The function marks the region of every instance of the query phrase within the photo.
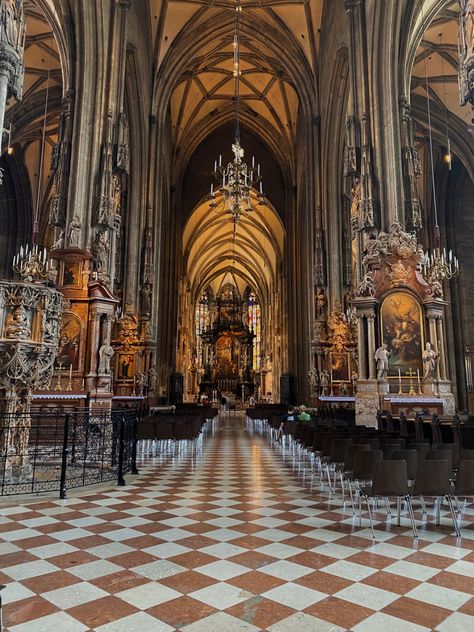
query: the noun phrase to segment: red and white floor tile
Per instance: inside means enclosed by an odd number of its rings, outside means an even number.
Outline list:
[[[6,632],[166,632],[179,629],[188,632],[301,632],[312,631],[397,632],[458,632],[474,630],[474,511],[468,509],[464,515],[462,540],[457,542],[445,511],[441,526],[435,527],[432,515],[420,529],[417,544],[405,519],[400,527],[387,523],[385,513],[377,513],[377,540],[373,541],[366,517],[361,526],[338,496],[330,496],[324,488],[311,490],[292,471],[290,461],[264,437],[246,430],[243,416],[226,416],[204,442],[201,453],[151,459],[143,464],[140,475],[128,487],[82,491],[66,500],[0,501],[0,583],[6,584],[3,615]]]

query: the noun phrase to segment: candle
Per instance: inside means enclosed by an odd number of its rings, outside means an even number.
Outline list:
[[[71,381],[72,377],[72,364],[70,365],[69,374],[69,378]]]
[[[417,379],[419,383],[420,380],[420,373],[418,368],[417,370]]]
[[[399,377],[399,381],[401,381],[401,371],[399,367],[398,371]]]

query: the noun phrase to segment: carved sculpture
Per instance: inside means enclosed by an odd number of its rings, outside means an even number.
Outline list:
[[[96,270],[100,273],[107,273],[108,267],[108,259],[109,249],[110,245],[108,240],[107,235],[104,230],[99,230],[93,243],[92,249],[95,260]]]
[[[321,373],[320,379],[321,393],[322,396],[326,396],[328,393],[328,389],[330,381],[330,377],[328,372],[324,370]]]
[[[77,215],[74,215],[69,225],[68,232],[68,245],[71,247],[79,247],[79,242],[82,225]]]
[[[423,377],[423,381],[428,381],[436,378],[437,372],[437,367],[439,360],[440,352],[432,349],[430,342],[427,342],[424,350],[422,356],[423,366],[424,372]]]
[[[62,295],[55,289],[45,285],[37,278],[27,281],[24,277],[20,283],[0,281],[0,321],[5,323],[0,340],[0,407],[8,416],[0,418],[0,453],[8,455],[3,472],[5,480],[26,481],[31,470],[28,460],[28,449],[30,419],[29,415],[32,390],[45,387],[51,380],[55,359],[58,351],[60,324],[64,303]],[[6,419],[8,427],[2,426]]]
[[[114,354],[114,350],[107,340],[99,349],[99,366],[98,370],[99,374],[111,374],[111,368],[110,366],[111,360]]]
[[[413,258],[416,263],[420,263],[423,258],[423,247],[418,242],[415,233],[407,233],[403,231],[401,225],[397,222],[391,223],[391,225],[388,233],[381,231],[377,238],[368,239],[366,246],[366,252],[363,262],[367,265],[373,258],[381,260],[389,255],[395,256],[401,259]]]
[[[389,366],[389,358],[391,354],[388,350],[388,345],[384,343],[375,351],[374,358],[377,364],[377,380],[385,381],[387,377]]]
[[[337,352],[341,352],[345,351],[354,344],[354,333],[353,326],[347,322],[340,303],[336,301],[333,309],[328,320],[328,331],[329,329],[328,341],[331,351]]]
[[[318,373],[317,369],[313,367],[308,373],[308,378],[311,394],[313,396],[317,395],[319,388],[319,384],[320,382]]]
[[[356,296],[375,296],[375,288],[374,284],[373,275],[369,272],[364,275],[356,291]]]

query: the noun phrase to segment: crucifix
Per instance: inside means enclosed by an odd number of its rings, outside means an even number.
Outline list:
[[[411,396],[416,396],[416,393],[413,386],[413,377],[416,375],[414,371],[410,368],[409,371],[406,371],[406,375],[408,375],[410,379],[409,387],[409,391],[408,395]]]
[[[61,391],[62,389],[61,378],[61,374],[63,369],[63,365],[61,362],[58,367],[57,377],[57,381],[55,389],[55,391]]]

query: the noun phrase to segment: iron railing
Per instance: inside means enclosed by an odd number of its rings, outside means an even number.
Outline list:
[[[65,498],[68,489],[116,480],[118,485],[125,485],[124,475],[128,473],[138,474],[136,464],[138,412],[130,408],[99,413],[80,410],[69,412],[32,412],[24,415],[0,414],[0,496],[58,491],[60,498]]]

